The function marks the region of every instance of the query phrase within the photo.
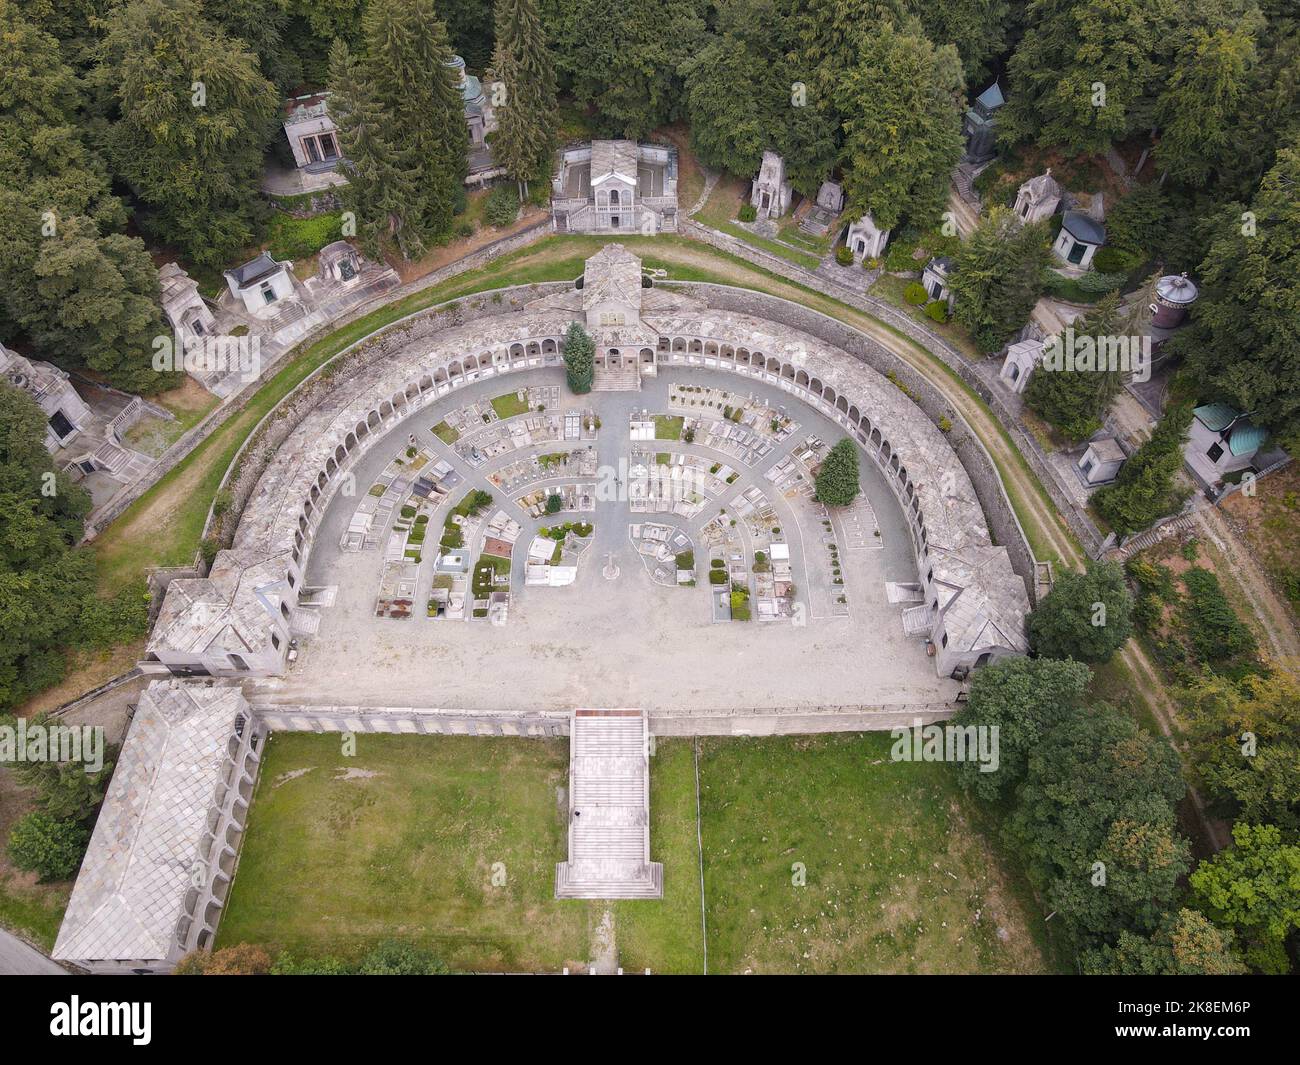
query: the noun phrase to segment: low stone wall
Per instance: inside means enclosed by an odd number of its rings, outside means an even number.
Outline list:
[[[281,705],[254,703],[251,708],[262,724],[273,731],[374,733],[383,734],[503,736],[542,738],[568,736],[572,716],[566,711],[457,710],[441,708]],[[883,731],[946,720],[958,709],[952,704],[892,704],[879,706],[834,706],[799,708],[751,708],[686,710],[648,714],[650,734],[663,737],[804,735],[839,732]]]
[[[889,375],[936,425],[945,416],[954,426],[945,436],[970,477],[996,543],[1006,547],[1014,570],[1025,581],[1032,603],[1034,599],[1035,563],[1033,552],[1014,512],[992,458],[936,386],[904,360],[858,330],[799,304],[752,290],[695,282],[663,282],[659,284],[683,291],[715,307],[778,322],[806,332],[855,357],[883,375]]]
[[[1098,558],[1104,546],[1104,537],[1086,511],[1060,489],[1052,469],[1036,440],[1013,411],[954,346],[893,306],[868,294],[856,292],[837,282],[690,219],[683,219],[680,228],[683,233],[789,280],[872,315],[934,354],[959,376],[963,382],[985,402],[1010,435],[1013,442],[1089,554]]]

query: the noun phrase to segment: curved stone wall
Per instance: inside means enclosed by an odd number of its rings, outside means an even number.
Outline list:
[[[644,322],[659,334],[656,350],[638,353],[659,363],[711,366],[767,380],[835,419],[881,469],[909,523],[920,579],[929,596],[937,565],[955,575],[984,569],[992,541],[984,513],[989,510],[998,542],[1010,547],[1015,569],[1032,583],[1032,560],[986,452],[966,434],[953,445],[934,423],[947,410],[939,394],[906,364],[856,331],[784,300],[720,286],[674,285],[695,298],[682,306],[645,314]],[[396,423],[471,381],[561,363],[559,350],[564,332],[578,315],[573,309],[545,302],[510,314],[483,314],[456,326],[404,330],[404,344],[335,384],[323,373],[319,398],[285,434],[251,492],[229,552],[220,552],[211,581],[178,583],[218,587],[181,589],[177,610],[162,609],[159,626],[171,635],[150,641],[154,658],[176,669],[189,635],[183,614],[185,598],[229,599],[232,630],[243,644],[271,641],[277,652],[252,665],[241,649],[237,669],[261,672],[287,649],[290,608],[295,604],[316,531],[330,501],[354,463]],[[203,671],[223,673],[219,656],[209,655]],[[915,402],[882,375],[883,370],[907,387]]]

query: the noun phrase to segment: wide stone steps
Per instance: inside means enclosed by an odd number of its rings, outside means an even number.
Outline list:
[[[662,895],[662,866],[649,861],[648,760],[648,728],[643,711],[575,710],[570,731],[571,750],[568,861],[556,865],[556,896],[570,898],[656,898]]]
[[[557,866],[556,885],[556,897],[601,899],[614,898],[662,898],[662,867],[661,863],[625,862],[620,861],[596,863],[585,862],[562,863]]]
[[[597,367],[594,373],[592,388],[592,392],[631,391],[640,391],[640,373],[635,367],[615,370],[607,368]]]

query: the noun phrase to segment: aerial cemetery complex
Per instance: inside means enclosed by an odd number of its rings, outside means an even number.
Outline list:
[[[1234,902],[1261,891],[1293,914],[1296,890],[1258,871],[1296,862],[1297,555],[1295,322],[1300,23],[1274,3],[1125,15],[1078,3],[899,5],[682,3],[628,18],[616,49],[595,2],[384,0],[278,10],[261,28],[201,0],[131,0],[82,25],[0,4],[17,97],[0,105],[7,141],[0,182],[28,250],[0,258],[11,291],[0,315],[0,626],[1,926],[68,971],[88,973],[1282,973],[1295,970],[1298,927]],[[74,726],[102,745],[96,769],[22,753],[7,736]],[[1102,81],[1067,41],[1081,34],[1121,65]],[[57,166],[40,124],[68,140]],[[224,75],[210,87],[175,55]]]

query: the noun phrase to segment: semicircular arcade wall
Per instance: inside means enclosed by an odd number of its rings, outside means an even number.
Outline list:
[[[798,305],[716,285],[644,290],[593,283],[590,261],[585,287],[554,292],[509,313],[491,314],[446,329],[373,363],[326,392],[300,419],[268,463],[246,504],[230,550],[219,551],[207,578],[172,580],[156,622],[142,667],[183,676],[267,677],[283,673],[292,616],[316,532],[327,505],[353,465],[398,422],[472,381],[550,365],[562,373],[561,339],[572,322],[585,320],[602,350],[615,341],[624,355],[658,367],[706,366],[766,380],[834,419],[882,471],[908,521],[938,675],[962,675],[978,665],[1027,650],[1023,624],[1029,608],[1024,560],[1032,560],[987,454],[975,445],[960,457],[926,412],[865,360],[901,372],[905,365],[878,345],[844,326],[844,343],[858,348],[853,354],[791,324]],[[617,332],[602,338],[592,305],[611,293],[640,317],[631,330],[620,317]],[[1015,567],[1006,547],[995,545],[966,462],[973,467],[988,499],[1000,500],[998,540],[1018,548]],[[909,392],[934,410],[942,409],[938,393],[912,371]],[[832,321],[809,311],[798,323],[834,335]],[[747,309],[779,314],[781,320],[745,313]]]

